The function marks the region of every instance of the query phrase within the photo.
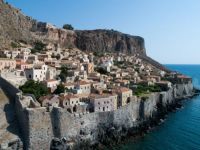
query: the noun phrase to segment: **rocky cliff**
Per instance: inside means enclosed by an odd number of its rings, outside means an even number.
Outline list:
[[[114,52],[120,52],[132,54],[136,54],[137,53],[146,55],[145,48],[144,39],[141,37],[137,36],[133,36],[126,34],[121,33],[117,31],[111,30],[91,30],[93,31],[88,30],[86,31],[76,31],[77,36],[76,41],[76,46],[80,49],[84,50],[97,51],[103,52],[107,51]]]
[[[31,34],[30,29],[32,26],[32,21],[30,17],[27,17],[22,14],[19,9],[16,9],[12,7],[12,6],[8,4],[3,2],[3,0],[0,0],[0,47],[1,49],[6,48],[10,46],[12,41],[19,41],[21,40],[29,42],[30,41],[32,37]]]
[[[52,46],[59,44],[63,48],[72,48],[76,47],[82,50],[87,51],[99,51],[122,52],[131,54],[135,54],[137,53],[142,54],[146,54],[145,50],[144,41],[142,37],[125,34],[112,30],[106,30],[76,31],[60,29],[54,26],[47,23],[38,22],[30,17],[23,15],[20,10],[13,7],[7,3],[4,3],[3,0],[0,0],[0,49],[8,49],[13,47],[16,47],[18,43],[22,42],[23,43],[31,44],[35,41],[39,40],[44,42]]]

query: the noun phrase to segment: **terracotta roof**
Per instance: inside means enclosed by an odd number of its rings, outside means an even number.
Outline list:
[[[104,94],[90,94],[89,97],[92,98],[98,99],[99,98],[106,98],[111,96],[115,96],[111,94],[107,94],[103,93]]]
[[[54,79],[50,79],[50,80],[45,81],[48,82],[53,82],[58,81]]]
[[[190,79],[192,78],[185,75],[179,75],[176,77],[186,79]]]
[[[64,86],[74,86],[76,84],[72,83],[64,83]]]
[[[75,95],[79,98],[85,98],[89,96],[89,94],[77,94]]]
[[[76,84],[81,85],[86,85],[91,83],[84,81],[79,81],[77,82],[76,83]]]
[[[16,64],[19,65],[30,65],[28,63],[20,61],[21,62],[17,61],[16,60]]]
[[[59,98],[61,101],[73,99],[71,98],[80,98],[76,96],[71,94],[67,94],[69,95],[60,95]]]
[[[120,93],[131,91],[131,89],[124,87],[116,87],[112,89],[113,92]]]

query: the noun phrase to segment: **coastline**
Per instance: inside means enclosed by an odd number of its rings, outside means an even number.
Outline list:
[[[153,93],[145,100],[138,99],[130,102],[130,103],[123,107],[111,112],[92,113],[75,116],[63,109],[58,107],[54,107],[49,111],[44,108],[28,108],[25,102],[19,94],[17,89],[5,80],[0,78],[2,89],[7,93],[16,90],[16,93],[12,93],[11,97],[15,98],[15,108],[22,135],[22,139],[25,149],[50,149],[50,145],[53,145],[62,149],[101,149],[112,148],[131,139],[136,139],[141,137],[148,133],[152,129],[163,121],[167,113],[181,107],[180,102],[184,99],[190,98],[196,95],[196,89],[194,88],[192,83],[185,84],[185,83],[174,86],[169,91]],[[38,124],[38,122],[43,122],[43,124]]]
[[[138,127],[139,128],[130,128],[127,132],[126,130],[123,136],[119,139],[114,138],[112,139],[108,137],[109,139],[110,140],[106,139],[105,141],[107,140],[110,142],[105,143],[105,145],[101,143],[90,144],[88,140],[88,142],[80,143],[76,145],[72,148],[68,148],[71,149],[77,150],[80,149],[87,149],[91,150],[95,149],[96,150],[100,150],[104,149],[107,150],[112,149],[116,149],[120,148],[118,147],[131,141],[134,142],[142,138],[147,134],[154,130],[163,123],[164,123],[167,118],[169,113],[175,112],[184,107],[182,103],[182,101],[186,100],[190,100],[195,97],[199,95],[200,95],[200,90],[194,88],[194,92],[195,91],[192,95],[188,96],[181,97],[176,99],[176,102],[172,104],[167,106],[167,107],[164,111],[158,112],[158,115],[154,117],[150,118],[146,121],[141,123]],[[108,135],[110,134],[109,132]],[[116,141],[117,139],[117,143]]]
[[[100,138],[102,140],[94,142],[88,141],[81,142],[72,147],[67,147],[70,149],[116,149],[116,147],[126,143],[130,141],[135,141],[143,137],[165,121],[167,117],[170,112],[174,112],[183,107],[182,102],[184,100],[189,100],[196,96],[200,94],[199,90],[198,90],[194,88],[194,91],[189,95],[184,95],[180,97],[174,99],[173,103],[169,104],[164,107],[161,106],[154,114],[152,117],[148,118],[145,120],[141,120],[137,125],[130,128],[127,128],[122,126],[122,130],[117,129],[117,127],[105,127],[107,126],[102,127],[104,131]],[[62,143],[62,140],[59,141]]]

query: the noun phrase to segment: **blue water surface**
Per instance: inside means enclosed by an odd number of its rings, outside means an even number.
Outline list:
[[[178,111],[174,113],[170,113],[166,121],[161,125],[141,139],[137,140],[136,142],[130,141],[129,143],[122,146],[118,149],[125,150],[200,150],[200,96],[199,96],[189,100],[185,101],[184,104],[184,108],[179,110]],[[165,65],[172,70],[175,70],[182,73],[192,77],[193,79],[194,86],[200,88],[200,65]]]

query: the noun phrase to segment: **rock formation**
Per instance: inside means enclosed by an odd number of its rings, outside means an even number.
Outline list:
[[[24,43],[31,44],[35,41],[42,41],[48,44],[54,45],[59,44],[63,48],[72,48],[76,47],[82,50],[86,51],[99,51],[122,52],[131,54],[135,54],[137,53],[146,55],[144,44],[144,38],[137,36],[133,36],[126,34],[121,33],[117,31],[111,30],[106,30],[76,31],[61,29],[47,23],[38,22],[30,17],[23,15],[20,10],[13,7],[7,3],[5,3],[1,0],[0,3],[0,48],[1,50],[12,48],[11,46],[14,42],[16,44],[20,42]]]
[[[89,30],[85,31],[76,31],[77,36],[76,41],[76,45],[79,49],[84,50],[107,52],[107,51],[114,52],[120,52],[132,54],[136,54],[137,53],[146,55],[144,43],[144,39],[141,37],[137,36],[133,36],[126,34],[121,33],[117,31],[111,30]]]

